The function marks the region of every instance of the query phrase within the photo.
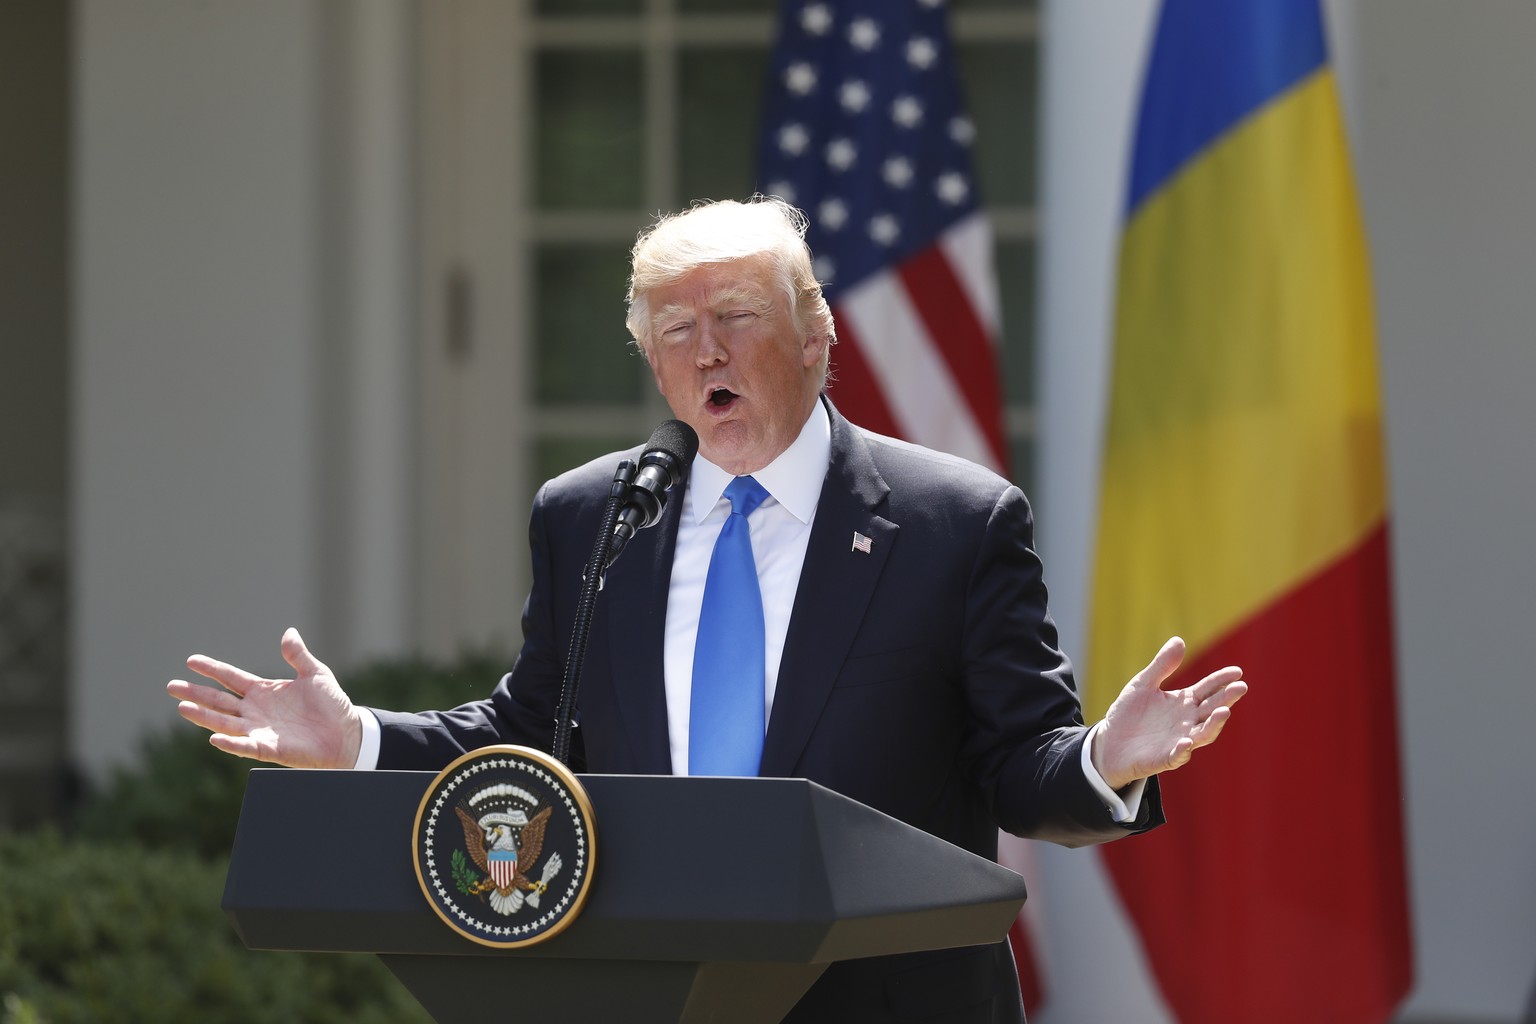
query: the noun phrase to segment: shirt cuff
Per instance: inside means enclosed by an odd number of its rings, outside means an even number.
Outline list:
[[[1093,741],[1102,727],[1102,722],[1094,725],[1087,734],[1082,747],[1081,760],[1083,771],[1088,781],[1115,822],[1122,824],[1132,823],[1137,819],[1146,782],[1143,778],[1130,783],[1120,794],[1111,789],[1092,763],[1091,752]]]
[[[379,721],[371,710],[365,707],[359,707],[362,734],[359,752],[353,770],[375,771],[379,759],[381,736],[381,727]]]

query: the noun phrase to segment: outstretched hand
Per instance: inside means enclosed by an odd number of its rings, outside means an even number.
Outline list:
[[[228,664],[199,654],[187,659],[189,670],[220,683],[223,689],[176,679],[167,684],[168,695],[180,701],[177,713],[190,722],[211,731],[210,743],[219,749],[238,756],[300,768],[353,768],[360,748],[362,732],[359,713],[327,667],[310,653],[296,629],[288,628],[281,640],[282,657],[296,674],[292,679],[265,679]]]
[[[1248,691],[1240,668],[1231,666],[1218,670],[1186,688],[1166,691],[1162,686],[1178,668],[1185,652],[1184,640],[1175,637],[1166,642],[1150,664],[1130,680],[1108,710],[1091,755],[1095,767],[1111,789],[1118,790],[1139,779],[1178,768],[1188,761],[1196,749],[1214,742],[1231,715],[1231,707]]]

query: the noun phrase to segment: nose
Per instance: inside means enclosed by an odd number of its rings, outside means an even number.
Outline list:
[[[729,360],[729,354],[723,343],[723,338],[719,325],[709,319],[705,319],[701,324],[695,356],[697,365],[701,368],[726,364]]]

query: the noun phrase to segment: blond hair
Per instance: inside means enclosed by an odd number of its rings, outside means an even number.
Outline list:
[[[804,240],[808,220],[802,212],[778,197],[756,196],[744,203],[730,200],[698,204],[681,213],[660,217],[656,224],[641,233],[633,249],[626,324],[636,344],[645,352],[650,343],[649,291],[674,283],[701,266],[744,260],[761,260],[769,267],[787,298],[802,337],[816,335],[827,338],[819,371],[825,379],[829,351],[836,338],[832,314],[813,272],[811,254]]]

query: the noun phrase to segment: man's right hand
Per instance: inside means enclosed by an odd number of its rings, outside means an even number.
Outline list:
[[[211,745],[238,756],[300,768],[352,768],[356,762],[362,738],[361,716],[327,667],[310,653],[296,629],[288,628],[281,640],[282,657],[296,674],[292,679],[263,679],[229,664],[199,654],[187,660],[189,670],[219,683],[224,689],[174,679],[167,684],[167,694],[179,701],[178,712],[185,719],[212,732]]]

